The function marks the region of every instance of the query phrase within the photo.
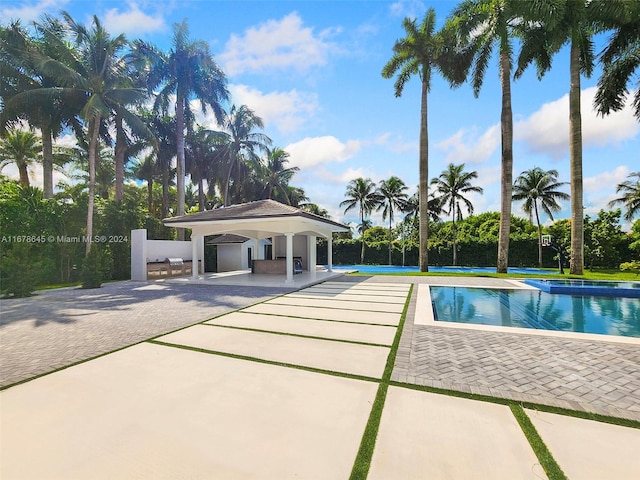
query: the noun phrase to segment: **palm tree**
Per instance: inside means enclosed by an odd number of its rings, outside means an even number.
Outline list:
[[[264,190],[265,198],[276,199],[282,199],[286,203],[290,204],[287,194],[287,187],[291,179],[299,170],[297,166],[289,167],[285,167],[289,160],[289,153],[279,147],[268,150],[265,164],[261,176],[261,180],[264,185]]]
[[[340,207],[345,207],[344,214],[357,207],[359,211],[361,234],[361,253],[360,264],[364,263],[365,248],[364,233],[366,231],[365,224],[365,217],[369,215],[379,205],[380,199],[373,181],[369,178],[365,179],[361,177],[349,181],[345,194],[346,199],[340,203]]]
[[[619,2],[630,8],[628,19],[617,25],[615,30],[606,48],[601,55],[601,59],[603,66],[603,73],[598,83],[598,90],[595,97],[595,106],[600,114],[605,115],[613,111],[619,111],[624,107],[632,77],[640,70],[640,2]],[[636,85],[633,103],[635,110],[635,116],[640,122],[640,90]]]
[[[145,58],[150,63],[149,88],[153,90],[160,88],[154,107],[166,114],[171,100],[175,94],[176,139],[177,153],[177,185],[178,195],[176,215],[183,215],[185,211],[185,118],[192,115],[190,103],[191,99],[197,99],[204,114],[210,107],[218,123],[222,125],[223,119],[222,103],[228,100],[229,94],[226,87],[226,77],[214,60],[207,43],[203,41],[190,41],[186,18],[181,24],[174,23],[173,46],[168,54],[164,54],[151,45],[138,40],[134,45],[134,51],[141,58]],[[179,238],[184,239],[184,230],[179,228]]]
[[[546,2],[545,17],[539,17],[536,27],[531,29],[531,35],[541,39],[537,48],[533,48],[520,58],[517,74],[542,53],[546,61],[538,63],[538,75],[542,76],[551,66],[550,58],[562,48],[565,44],[569,44],[570,52],[569,69],[570,77],[569,100],[569,127],[571,186],[571,249],[570,274],[582,275],[584,268],[584,223],[583,190],[581,93],[581,73],[590,78],[595,64],[594,44],[592,38],[598,25],[613,25],[628,14],[625,2],[612,2],[608,0],[576,0],[563,2]]]
[[[386,180],[380,181],[377,194],[379,201],[378,210],[383,209],[382,214],[383,220],[389,219],[389,253],[388,264],[392,266],[392,259],[391,255],[392,247],[392,223],[394,219],[394,211],[396,208],[401,211],[405,208],[408,197],[406,191],[408,188],[400,178],[393,176]]]
[[[160,173],[162,189],[161,214],[162,219],[169,217],[169,190],[174,182],[176,170],[171,166],[173,158],[176,156],[177,147],[176,140],[176,121],[175,117],[165,116],[161,116],[149,114],[147,120],[149,127],[157,141],[153,154],[155,159],[154,162]]]
[[[19,182],[22,187],[29,187],[30,185],[28,170],[31,166],[39,157],[42,150],[42,142],[32,131],[14,130],[9,132],[2,138],[0,138],[0,170],[9,164],[14,164],[18,167],[19,175]]]
[[[524,201],[523,209],[530,217],[535,214],[536,221],[538,232],[538,257],[539,265],[541,268],[543,264],[542,253],[542,230],[539,213],[538,205],[549,217],[553,222],[553,212],[558,212],[561,208],[557,200],[569,200],[569,195],[556,189],[568,183],[557,181],[558,174],[558,170],[550,170],[546,171],[538,167],[524,171],[516,178],[513,189],[513,200],[518,201]]]
[[[419,162],[419,170],[420,196],[419,200],[420,220],[420,237],[419,258],[420,270],[424,272],[428,271],[428,183],[429,179],[428,168],[429,159],[428,146],[428,93],[431,87],[431,73],[433,69],[439,70],[452,85],[460,84],[466,75],[467,70],[453,67],[466,65],[464,61],[452,61],[454,52],[444,33],[435,33],[435,10],[431,7],[418,27],[416,20],[405,18],[402,23],[407,37],[396,41],[393,47],[394,54],[384,67],[382,71],[382,76],[388,79],[398,73],[394,87],[396,97],[400,97],[407,81],[414,75],[418,75],[421,81],[420,141]]]
[[[513,125],[511,101],[511,76],[513,43],[513,27],[520,15],[515,8],[516,2],[509,0],[465,0],[456,9],[453,14],[458,32],[466,43],[470,45],[475,54],[472,75],[473,94],[477,97],[482,86],[488,63],[493,53],[494,49],[498,49],[500,77],[502,91],[501,126],[501,142],[502,146],[501,163],[501,199],[500,226],[497,261],[497,272],[506,274],[508,267],[508,258],[512,194],[513,160]],[[454,265],[456,251],[454,247]]]
[[[263,120],[244,104],[239,107],[232,105],[228,113],[223,112],[223,126],[227,135],[226,152],[228,167],[224,193],[224,206],[230,205],[231,199],[229,192],[234,170],[236,175],[233,183],[238,186],[246,172],[243,174],[242,169],[251,165],[255,171],[259,170],[260,162],[259,152],[265,152],[271,143],[271,139],[263,133],[256,132],[255,130],[264,128]]]
[[[609,206],[612,207],[617,204],[623,204],[623,205],[627,211],[624,217],[626,221],[631,221],[636,214],[640,213],[640,171],[636,172],[632,172],[628,175],[629,179],[617,185],[616,193],[623,193],[620,197],[609,202]],[[633,179],[635,177],[635,182]]]
[[[462,194],[473,192],[481,194],[484,190],[480,187],[472,185],[472,180],[477,179],[478,175],[476,171],[466,172],[464,170],[465,164],[455,165],[451,163],[437,178],[432,179],[431,184],[435,186],[440,195],[442,206],[447,205],[447,214],[452,215],[453,231],[453,265],[457,265],[457,239],[456,220],[462,220],[462,212],[460,207],[460,203],[465,205],[468,214],[472,214],[474,209],[472,203]]]
[[[217,161],[220,157],[218,150],[220,143],[220,133],[206,129],[200,125],[195,130],[187,134],[185,154],[186,168],[190,175],[193,183],[198,185],[198,197],[199,211],[206,210],[206,199],[204,185],[205,180],[209,181],[214,176],[215,172],[220,165]]]
[[[124,34],[114,38],[104,29],[98,18],[94,15],[92,27],[87,28],[75,22],[67,12],[62,12],[66,29],[75,41],[75,49],[67,44],[65,37],[55,34],[47,35],[46,40],[52,44],[59,58],[52,58],[39,51],[30,52],[31,60],[38,71],[56,80],[58,87],[52,88],[39,88],[15,95],[11,101],[22,102],[27,95],[33,100],[51,101],[51,97],[60,95],[75,108],[87,129],[88,147],[89,194],[87,210],[87,230],[86,255],[90,253],[93,233],[93,216],[95,196],[95,178],[99,136],[105,119],[109,118],[114,107],[132,104],[144,93],[126,82],[124,63],[121,53],[127,44]]]
[[[1,31],[0,38],[3,52],[0,96],[4,99],[6,108],[2,109],[0,123],[4,125],[20,118],[27,120],[30,126],[41,129],[43,177],[43,197],[48,198],[53,197],[53,186],[54,154],[53,141],[62,131],[64,125],[78,127],[74,117],[76,112],[73,108],[73,101],[69,101],[64,92],[54,90],[58,85],[55,78],[38,68],[35,61],[41,54],[53,58],[64,57],[65,48],[60,49],[57,42],[47,40],[54,35],[63,36],[63,26],[59,20],[44,15],[42,22],[34,24],[36,37],[31,38],[18,21]],[[41,94],[29,95],[29,91],[51,89],[44,100]]]

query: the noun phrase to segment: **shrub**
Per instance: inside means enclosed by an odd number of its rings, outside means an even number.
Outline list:
[[[93,244],[89,254],[84,260],[82,267],[81,279],[82,281],[82,288],[87,289],[101,287],[102,282],[108,277],[108,273],[110,258],[110,256],[105,254],[98,245]]]
[[[0,268],[2,275],[2,290],[5,295],[16,297],[26,297],[31,296],[40,278],[41,264],[39,256],[35,255],[33,246],[26,243],[18,243],[7,249],[2,258]]]

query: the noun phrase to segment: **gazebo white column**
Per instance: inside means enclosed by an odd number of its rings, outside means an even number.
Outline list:
[[[294,233],[285,233],[286,241],[286,283],[293,283],[293,239]]]
[[[257,259],[263,259],[263,257],[261,255],[259,247],[259,241],[261,241],[257,238],[255,238],[254,241],[254,252],[253,259],[259,260]]]
[[[327,238],[328,258],[328,272],[332,272],[332,236],[330,233]]]
[[[307,242],[308,250],[307,254],[308,272],[315,272],[316,270],[317,257],[316,252],[316,236],[310,234],[307,238]]]
[[[199,271],[199,245],[203,237],[200,235],[194,235],[193,232],[191,237],[192,257],[192,279],[197,279]]]

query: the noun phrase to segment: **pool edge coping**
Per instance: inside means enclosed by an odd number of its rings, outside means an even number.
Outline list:
[[[435,320],[433,313],[430,291],[430,284],[419,284],[417,293],[416,306],[414,318],[414,325],[419,325],[435,327],[465,329],[471,330],[504,333],[510,333],[580,340],[600,342],[608,342],[640,346],[640,338],[601,334],[532,329],[517,327],[511,327],[471,324],[465,324]],[[495,287],[463,285],[467,288],[495,288]],[[451,285],[437,285],[438,287],[443,286],[459,286],[453,284]]]

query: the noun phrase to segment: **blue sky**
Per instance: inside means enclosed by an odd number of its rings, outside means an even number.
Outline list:
[[[304,188],[311,201],[327,209],[334,219],[347,222],[357,221],[357,211],[345,215],[340,207],[348,181],[361,175],[377,182],[396,174],[415,192],[418,181],[418,149],[420,85],[417,77],[407,83],[402,98],[394,98],[393,80],[382,79],[380,71],[391,56],[394,41],[403,36],[402,19],[406,16],[422,18],[428,7],[434,7],[439,27],[458,2],[405,0],[222,1],[206,0],[130,1],[27,0],[0,4],[0,21],[6,24],[10,19],[35,20],[44,12],[56,14],[63,8],[78,21],[88,21],[96,13],[112,34],[125,33],[128,38],[143,38],[166,50],[170,47],[173,24],[187,18],[192,38],[207,41],[215,58],[227,75],[233,103],[247,105],[265,120],[265,133],[290,153],[290,162],[302,169],[291,183]],[[453,90],[435,73],[429,98],[430,177],[436,176],[450,163],[465,163],[468,170],[476,170],[484,195],[471,195],[477,213],[500,208],[500,90],[497,61],[494,57],[477,100],[468,84]],[[566,48],[556,56],[552,70],[539,82],[532,68],[512,84],[514,127],[514,178],[522,171],[536,166],[560,171],[560,180],[569,182],[568,117],[569,66]],[[603,119],[594,115],[592,101],[600,69],[590,79],[582,78],[585,212],[593,216],[615,196],[615,187],[631,172],[640,169],[640,126],[628,108]],[[556,218],[570,217],[568,201]],[[607,40],[604,36],[595,39],[598,52]],[[514,204],[513,213],[524,216],[519,205]],[[203,123],[213,126],[212,118],[200,118]],[[380,214],[373,216],[374,223],[381,223]]]

